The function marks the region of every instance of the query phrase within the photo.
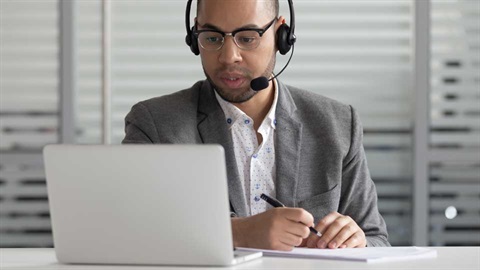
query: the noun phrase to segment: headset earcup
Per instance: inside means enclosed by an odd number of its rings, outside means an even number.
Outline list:
[[[291,48],[291,44],[289,44],[288,39],[290,28],[287,24],[281,24],[277,31],[277,35],[276,42],[278,50],[280,54],[285,55]]]
[[[197,40],[193,35],[192,33],[192,43],[190,47],[192,52],[196,55],[198,56],[200,53],[199,47],[198,46],[198,42]]]
[[[200,53],[199,49],[198,44],[197,38],[194,36],[193,31],[193,26],[191,30],[187,35],[186,38],[186,42],[188,46],[189,46],[191,50],[195,55],[199,55]]]

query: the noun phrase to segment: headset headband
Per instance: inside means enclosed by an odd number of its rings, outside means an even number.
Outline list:
[[[294,12],[293,1],[292,0],[288,0],[290,15],[290,21],[291,19],[290,26],[290,30],[288,34],[288,39],[289,45],[293,45],[296,39],[294,34],[295,28],[295,16]],[[185,17],[185,23],[187,35],[187,37],[192,35],[192,29],[190,25],[190,14],[192,2],[192,0],[188,0],[187,3]],[[192,45],[187,42],[188,46]]]

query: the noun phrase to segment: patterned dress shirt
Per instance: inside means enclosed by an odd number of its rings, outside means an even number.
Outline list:
[[[274,181],[276,176],[275,153],[275,147],[274,143],[276,123],[275,116],[278,95],[277,91],[276,80],[273,80],[274,84],[274,100],[268,113],[258,129],[258,133],[262,135],[262,143],[258,145],[256,133],[253,120],[241,110],[232,104],[224,100],[215,92],[218,101],[226,117],[226,122],[231,132],[233,142],[235,157],[247,204],[250,216],[261,213],[272,207],[259,197],[263,193],[275,197],[275,188]]]

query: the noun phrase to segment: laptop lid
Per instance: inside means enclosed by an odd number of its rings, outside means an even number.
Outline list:
[[[44,148],[45,166],[55,248],[58,260],[65,263],[197,265],[230,265],[234,262],[224,150],[220,145],[117,145],[113,146],[95,145],[49,145]]]

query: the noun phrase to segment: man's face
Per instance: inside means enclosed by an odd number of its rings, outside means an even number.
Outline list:
[[[208,51],[199,46],[203,68],[207,78],[223,99],[233,103],[241,103],[249,100],[255,96],[256,92],[250,89],[250,84],[251,80],[261,76],[270,77],[274,69],[276,48],[275,47],[275,32],[278,27],[278,21],[274,23],[263,35],[257,48],[250,50],[243,50],[238,47],[231,36],[226,36],[223,46],[219,51]],[[197,20],[198,30],[215,28],[218,30],[229,33],[241,28],[264,28],[271,22],[274,17],[273,13],[262,0],[258,1],[254,0],[202,0],[200,4]]]

